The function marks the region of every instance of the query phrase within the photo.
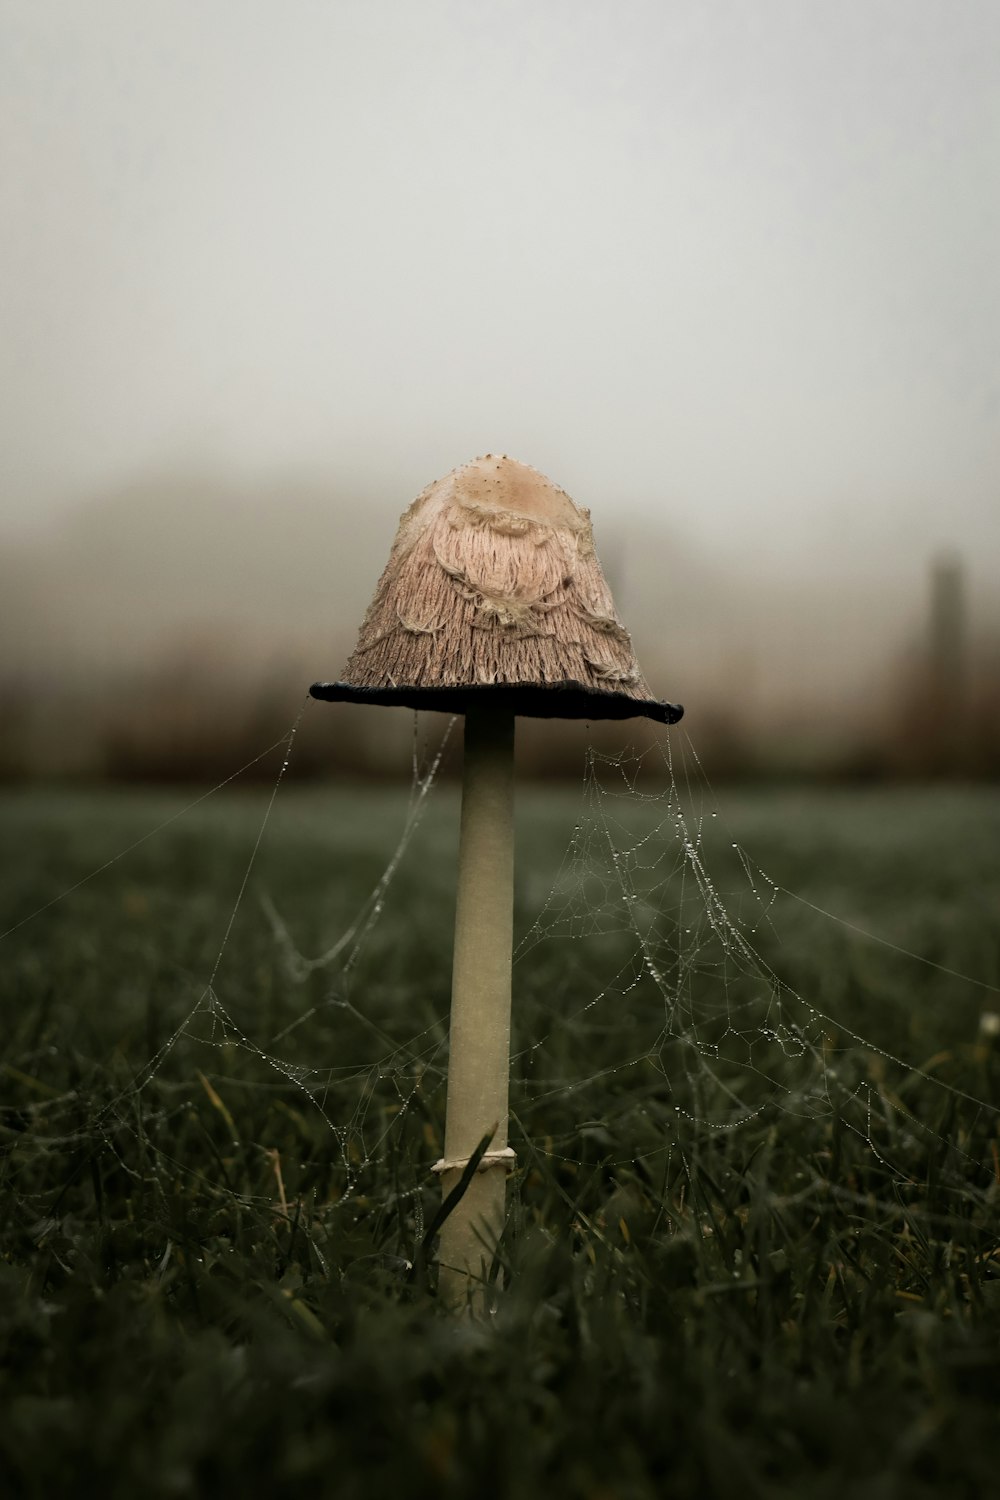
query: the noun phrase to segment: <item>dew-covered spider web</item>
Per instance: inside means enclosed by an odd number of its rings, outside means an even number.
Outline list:
[[[809,907],[832,927],[851,926],[784,888],[735,840],[689,740],[680,771],[668,735],[645,753],[587,754],[582,808],[556,879],[517,948],[516,959],[528,966],[534,953],[562,941],[570,963],[550,1030],[528,1040],[519,1055],[521,1108],[524,1125],[543,1116],[547,1099],[569,1094],[592,1113],[595,1137],[615,1143],[610,1098],[629,1120],[628,1150],[648,1160],[693,1137],[740,1132],[763,1122],[780,1133],[785,1121],[832,1121],[858,1138],[898,1183],[912,1182],[910,1159],[922,1140],[941,1140],[934,1127],[962,1097],[988,1137],[996,1131],[996,1108],[900,1056],[885,1039],[885,1023],[864,1036],[853,1021],[827,1007],[827,984],[801,985],[802,958],[784,938],[777,908],[783,896]],[[581,1040],[581,1067],[551,1074],[545,1061],[575,1028]],[[995,997],[998,990],[931,961],[929,967]],[[587,1034],[606,1058],[601,1070],[589,1074],[585,1064]],[[863,933],[913,963],[926,963],[919,955]],[[583,974],[601,977],[589,990],[579,983]]]
[[[575,790],[524,790],[518,856],[510,1136],[518,1157],[514,1201],[543,1183],[572,1198],[593,1175],[633,1174],[682,1195],[724,1141],[731,1173],[760,1151],[799,1141],[795,1190],[833,1195],[850,1212],[878,1200],[917,1209],[930,1172],[939,1192],[995,1197],[997,1109],[990,1094],[991,1044],[973,1031],[941,1047],[934,1014],[925,1033],[919,1016],[957,988],[971,1016],[997,999],[991,984],[888,940],[880,945],[913,1003],[913,1017],[879,1007],[885,973],[851,957],[843,922],[780,883],[735,836],[687,738],[665,728],[652,746],[610,754],[588,748]],[[122,1178],[157,1195],[193,1183],[226,1205],[299,1222],[322,1263],[322,1225],[375,1213],[387,1244],[395,1221],[409,1246],[419,1243],[440,1191],[429,1169],[442,1150],[458,790],[441,774],[460,737],[461,724],[432,715],[415,723],[407,799],[372,829],[373,794],[304,794],[289,782],[298,721],[271,751],[280,763],[264,810],[242,812],[225,878],[192,875],[209,889],[199,965],[169,929],[153,938],[178,971],[168,1002],[135,992],[134,1006],[152,1019],[132,1030],[113,1066],[82,1065],[71,1087],[47,1074],[43,1051],[13,1071],[28,1079],[25,1099],[3,1109],[7,1183],[39,1235],[101,1156]],[[205,800],[199,798],[11,927],[5,939],[76,900],[140,847],[154,849]],[[115,959],[110,951],[95,954],[92,981]],[[204,1151],[192,1157],[192,1131],[204,1137]]]

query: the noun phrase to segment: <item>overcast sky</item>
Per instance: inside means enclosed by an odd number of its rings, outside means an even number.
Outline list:
[[[990,0],[296,0],[0,0],[2,235],[0,239],[0,504],[7,529],[53,521],[106,487],[178,467],[204,466],[240,476],[330,475],[331,491],[401,508],[432,478],[481,451],[503,450],[546,471],[598,515],[641,507],[729,559],[914,561],[940,545],[958,545],[986,567],[1000,559],[1000,6]]]

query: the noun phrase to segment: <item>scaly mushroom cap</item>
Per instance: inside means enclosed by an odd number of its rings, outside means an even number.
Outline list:
[[[508,458],[487,455],[458,468],[425,489],[401,519],[394,545],[341,682],[314,684],[310,692],[317,698],[464,712],[471,700],[505,702],[518,714],[540,717],[617,718],[645,716],[671,724],[681,717],[681,707],[654,700],[636,662],[629,636],[617,614],[595,551],[589,512],[576,506],[564,491],[533,469]]]

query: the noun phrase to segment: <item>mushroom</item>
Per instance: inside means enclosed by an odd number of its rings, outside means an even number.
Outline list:
[[[461,466],[425,489],[402,517],[393,547],[341,681],[312,685],[314,698],[449,712],[466,716],[444,1155],[436,1165],[445,1198],[464,1182],[465,1189],[441,1227],[438,1292],[451,1307],[484,1307],[487,1274],[505,1219],[506,1178],[516,1158],[507,1141],[513,914],[514,717],[617,719],[644,716],[668,725],[681,719],[682,707],[655,700],[642,677],[595,552],[589,513],[541,473],[509,458],[487,455]]]

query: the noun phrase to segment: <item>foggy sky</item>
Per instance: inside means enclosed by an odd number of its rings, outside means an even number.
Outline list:
[[[4,212],[0,248],[0,534],[52,524],[106,489],[152,473],[209,465],[258,491],[261,474],[330,476],[332,493],[393,516],[431,479],[478,453],[503,450],[542,469],[599,516],[643,510],[727,561],[765,570],[914,569],[938,546],[959,546],[981,572],[1000,561],[1000,290],[1000,7],[991,0],[752,0],[464,0],[1,0],[0,151]]]

